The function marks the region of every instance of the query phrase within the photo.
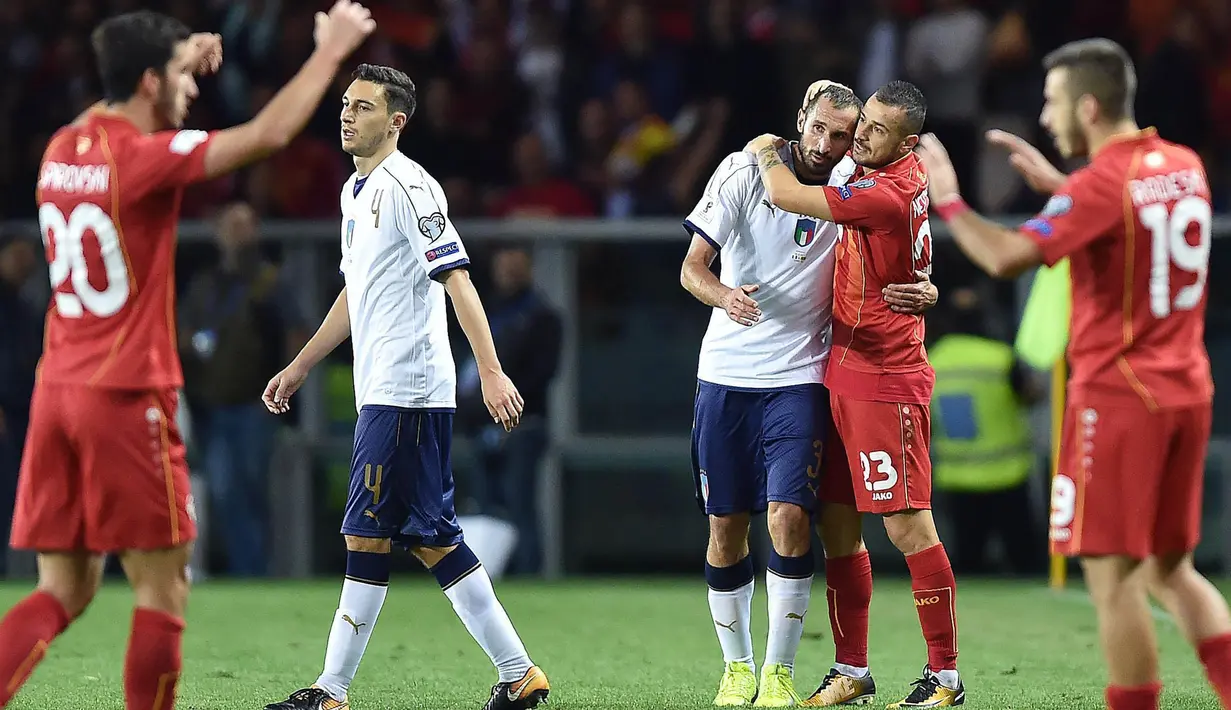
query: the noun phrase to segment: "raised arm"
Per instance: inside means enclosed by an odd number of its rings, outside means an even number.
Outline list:
[[[316,48],[298,72],[253,119],[243,124],[220,132],[211,140],[204,158],[204,170],[206,179],[229,173],[285,147],[304,128],[332,83],[341,63],[352,53],[375,28],[375,24],[366,8],[350,0],[338,0],[327,14],[317,12],[315,30]]]
[[[958,246],[976,266],[995,278],[1010,278],[1042,263],[1042,255],[1034,241],[1020,232],[989,221],[969,208],[961,198],[955,172],[946,150],[933,134],[923,136],[917,149],[920,157],[927,170],[932,209],[946,222]]]
[[[978,266],[990,275],[1000,278],[1009,278],[1040,264],[1052,265],[1107,235],[1122,218],[1119,183],[1086,169],[1077,171],[1064,182],[1038,215],[1016,229],[1007,228],[983,218],[968,207],[961,197],[953,167],[943,146],[933,135],[928,134],[921,139],[918,151],[928,173],[933,208],[947,223],[959,247]]]
[[[768,135],[763,135],[752,141],[744,148],[755,155],[761,180],[765,188],[767,197],[773,205],[787,211],[812,216],[825,221],[833,221],[825,187],[802,185],[786,166],[779,153],[780,149],[785,143],[783,139]]]

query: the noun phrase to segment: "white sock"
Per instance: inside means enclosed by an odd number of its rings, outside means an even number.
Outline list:
[[[723,653],[725,663],[742,662],[755,667],[750,624],[751,610],[755,581],[751,580],[746,584],[731,591],[717,591],[712,588],[708,590],[708,601],[717,634]]]
[[[471,635],[486,653],[499,672],[499,682],[511,682],[521,679],[532,665],[525,648],[503,607],[496,596],[489,575],[481,565],[444,590],[458,616]]]
[[[316,683],[338,701],[346,700],[349,686],[355,675],[386,597],[388,585],[377,585],[346,579],[343,584],[339,606],[336,612],[330,632],[323,671]]]
[[[951,670],[933,671],[934,674],[942,685],[947,688],[952,690],[956,690],[960,682],[960,677],[957,670],[949,669]]]
[[[764,663],[768,665],[782,664],[793,668],[803,631],[804,620],[809,606],[812,577],[800,578],[782,577],[772,571],[767,571],[766,588],[768,599],[768,636]]]
[[[834,663],[833,668],[841,674],[849,677],[858,678],[862,678],[868,676],[870,672],[868,667],[857,667],[839,663]]]

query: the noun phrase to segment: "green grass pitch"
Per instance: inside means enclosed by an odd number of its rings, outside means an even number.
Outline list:
[[[546,670],[554,687],[547,710],[708,708],[719,677],[721,658],[707,609],[704,582],[696,580],[588,580],[555,584],[520,582],[497,583],[498,592],[537,663]],[[194,590],[184,651],[186,665],[177,703],[180,710],[257,710],[316,678],[341,581],[316,582],[203,583]],[[1037,583],[965,581],[959,589],[960,660],[970,708],[1079,710],[1102,708],[1103,673],[1091,608],[1080,588],[1056,593]],[[444,597],[427,577],[395,579],[351,695],[354,710],[479,709],[495,676],[485,656],[467,635]],[[107,585],[87,615],[53,645],[46,660],[10,707],[14,710],[122,710],[121,672],[132,595],[121,585]],[[907,581],[879,579],[875,589],[871,626],[871,662],[880,693],[873,708],[901,698],[926,660]],[[1217,701],[1205,685],[1200,666],[1170,621],[1156,624],[1163,653],[1164,709],[1217,710]],[[817,581],[796,671],[799,690],[811,691],[833,659],[823,582]],[[759,579],[754,627],[758,662],[765,646],[765,596]],[[7,608],[28,590],[26,585],[0,585],[0,606]]]

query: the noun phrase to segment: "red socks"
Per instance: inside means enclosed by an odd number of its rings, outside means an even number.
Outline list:
[[[68,614],[58,600],[49,594],[36,591],[14,606],[0,622],[0,707],[6,706],[43,658],[49,645],[71,623]]]
[[[181,642],[184,627],[184,621],[163,612],[145,608],[136,608],[133,614],[131,634],[124,669],[124,685],[127,710],[169,710],[173,708],[182,661]]]
[[[859,668],[866,668],[868,664],[868,641],[869,615],[873,584],[869,555],[866,550],[851,556],[826,559],[827,598],[832,632],[836,648],[835,662]]]
[[[956,582],[946,553],[942,544],[938,544],[906,558],[911,577],[914,600],[928,651],[928,665],[932,671],[956,670],[957,649]]]
[[[1109,710],[1158,710],[1159,706],[1158,702],[1162,684],[1156,682],[1147,685],[1134,687],[1125,687],[1109,686],[1105,692],[1105,697]]]
[[[1223,708],[1231,710],[1231,633],[1206,639],[1198,644],[1197,651],[1205,670],[1208,681],[1220,699]]]

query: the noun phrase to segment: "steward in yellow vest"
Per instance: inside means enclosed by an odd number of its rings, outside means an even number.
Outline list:
[[[1010,571],[1020,574],[1041,573],[1045,570],[1047,541],[1042,519],[1032,505],[1029,483],[1040,459],[1033,448],[1028,408],[1036,396],[1030,377],[1008,344],[978,334],[982,314],[977,310],[977,296],[969,289],[954,290],[947,333],[928,347],[929,358],[937,376],[932,402],[932,426],[933,483],[940,509],[951,521],[955,533],[945,539],[955,572],[969,574],[997,573],[989,554],[991,540],[999,538]]]

